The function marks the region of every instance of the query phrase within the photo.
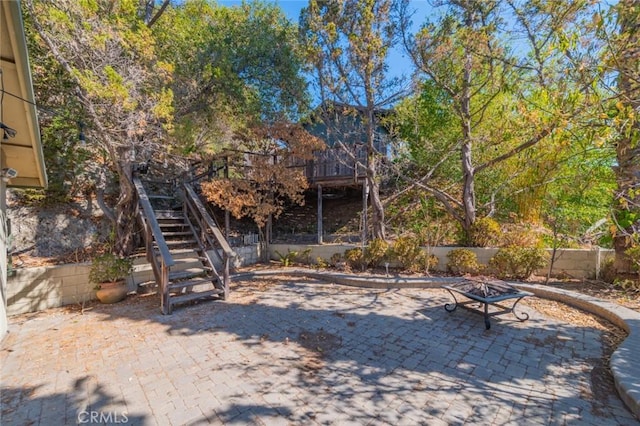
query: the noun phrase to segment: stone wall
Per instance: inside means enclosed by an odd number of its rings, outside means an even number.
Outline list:
[[[597,247],[591,249],[561,249],[557,250],[553,272],[553,276],[566,276],[574,278],[592,278],[598,275],[601,267],[606,259],[614,256],[613,250],[601,249]],[[285,254],[288,250],[302,253],[306,248],[311,248],[310,259],[314,262],[318,257],[328,260],[334,253],[343,253],[348,249],[359,247],[359,245],[341,244],[309,245],[299,245],[271,244],[270,249],[270,256],[272,260],[280,260],[280,256],[275,251]],[[445,272],[448,261],[447,254],[457,247],[433,247],[430,252],[439,259],[438,266],[434,269]],[[492,256],[497,253],[498,248],[469,248],[477,255],[479,263],[486,265]],[[539,275],[547,275],[548,267],[535,272]],[[552,250],[547,250],[551,256]]]

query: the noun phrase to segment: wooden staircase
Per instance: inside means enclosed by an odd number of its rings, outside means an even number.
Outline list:
[[[230,259],[235,255],[196,193],[189,183],[182,183],[179,188],[174,187],[162,194],[152,194],[147,192],[148,183],[144,183],[136,176],[134,182],[139,198],[139,206],[138,219],[143,227],[147,260],[151,263],[161,300],[161,309],[163,314],[170,314],[175,306],[196,300],[217,299],[224,299],[228,297],[230,280],[229,275]]]

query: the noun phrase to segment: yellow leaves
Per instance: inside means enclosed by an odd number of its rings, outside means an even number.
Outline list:
[[[329,22],[326,27],[326,31],[328,35],[331,40],[335,40],[337,37],[337,28],[335,23],[333,22]]]
[[[155,105],[152,110],[155,116],[160,119],[166,120],[170,120],[173,116],[173,91],[169,88],[162,88],[157,95],[157,100]]]
[[[165,76],[166,79],[171,80],[172,80],[172,76],[175,69],[175,67],[172,63],[161,61],[157,61],[156,64],[156,70]]]

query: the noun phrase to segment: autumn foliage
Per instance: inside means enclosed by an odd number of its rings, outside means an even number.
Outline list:
[[[246,144],[254,149],[250,151],[241,151],[228,152],[229,158],[234,166],[228,178],[217,178],[201,184],[202,192],[207,200],[227,210],[236,218],[251,217],[259,228],[264,228],[270,216],[277,218],[283,211],[286,203],[304,204],[303,194],[308,185],[304,171],[305,161],[311,159],[315,150],[323,149],[324,145],[322,141],[306,132],[301,126],[283,122],[255,129]]]

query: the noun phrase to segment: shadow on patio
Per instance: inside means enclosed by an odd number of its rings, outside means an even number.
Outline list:
[[[185,403],[203,394],[215,396],[215,400],[197,402],[199,410],[183,424],[202,424],[214,420],[235,425],[284,417],[293,422],[367,423],[373,420],[394,423],[403,418],[419,421],[443,420],[449,424],[501,422],[502,416],[515,423],[574,423],[586,417],[603,424],[630,424],[635,422],[609,384],[591,381],[591,371],[602,366],[600,331],[551,321],[534,314],[529,321],[521,323],[509,316],[501,317],[487,332],[481,316],[462,310],[447,314],[442,306],[449,300],[441,290],[365,290],[317,283],[311,280],[298,279],[278,284],[257,281],[235,282],[236,291],[227,302],[207,302],[174,310],[173,316],[160,315],[155,297],[137,298],[118,305],[97,305],[77,321],[91,321],[93,330],[111,322],[120,329],[115,340],[104,344],[107,361],[112,351],[124,358],[148,399],[151,411],[170,398],[159,394],[156,377],[167,377]],[[15,388],[9,392],[21,393],[28,402],[28,388]],[[58,402],[73,395],[51,396]],[[98,377],[97,388],[105,392]],[[22,411],[22,405],[7,408]],[[104,387],[119,386],[112,381]],[[139,406],[131,411],[144,412]],[[151,377],[147,383],[139,377]]]

